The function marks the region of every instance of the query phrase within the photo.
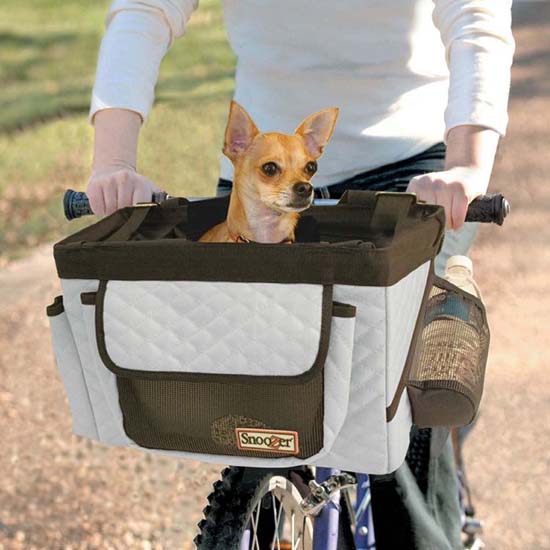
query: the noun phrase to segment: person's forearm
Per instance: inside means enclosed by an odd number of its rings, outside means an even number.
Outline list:
[[[133,111],[121,109],[99,110],[94,117],[95,139],[92,173],[87,186],[87,192],[92,210],[95,214],[102,216],[112,213],[119,208],[140,202],[150,202],[153,193],[160,191],[153,182],[136,172],[137,145],[141,123],[141,118],[139,114]]]
[[[136,170],[138,139],[142,121],[140,115],[133,111],[122,109],[108,109],[97,112],[94,118],[95,141],[94,146],[94,155],[92,168],[95,173],[108,168],[125,168]]]
[[[495,131],[491,129],[472,125],[461,125],[450,129],[448,133],[446,142],[447,148],[445,166],[446,170],[458,167],[462,167],[471,168],[479,170],[489,179],[493,166],[500,135]]]
[[[150,202],[153,193],[160,191],[156,185],[136,171],[139,131],[143,120],[147,117],[154,99],[154,87],[158,77],[160,64],[173,39],[183,35],[186,23],[197,4],[197,0],[116,0],[111,5],[107,19],[108,28],[101,45],[90,111],[90,121],[94,124],[95,140],[92,173],[86,189],[92,210],[96,214],[102,216],[113,213],[117,209],[141,202]]]

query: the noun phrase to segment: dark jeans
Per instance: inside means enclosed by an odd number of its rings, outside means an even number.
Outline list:
[[[412,429],[411,442],[405,463],[393,474],[382,476],[371,476],[372,501],[377,550],[454,550],[460,548],[460,523],[457,485],[452,448],[444,430]],[[315,188],[316,197],[339,199],[346,190],[367,190],[405,192],[411,177],[444,169],[445,144],[439,143],[412,157],[365,172],[322,188]],[[231,181],[219,179],[217,195],[229,194],[233,185]]]

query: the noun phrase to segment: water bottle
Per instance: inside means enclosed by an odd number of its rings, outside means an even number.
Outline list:
[[[478,307],[462,295],[455,292],[449,292],[442,289],[441,293],[430,298],[422,338],[423,349],[421,361],[424,365],[422,371],[422,377],[425,381],[458,382],[471,388],[477,387],[482,365],[484,343],[481,338],[482,322]],[[452,256],[446,263],[445,279],[464,291],[481,299],[481,293],[473,278],[473,264],[467,256]]]
[[[481,293],[479,288],[473,278],[473,263],[469,257],[460,255],[456,255],[449,258],[446,264],[445,279],[454,284],[463,290],[475,296],[481,300]]]
[[[465,256],[456,255],[449,258],[447,262],[444,278],[464,291],[469,293],[481,299],[481,294],[479,289],[473,278],[473,265],[471,260]],[[468,322],[470,314],[470,304],[460,296],[455,294],[445,294],[444,299],[435,300],[428,309],[426,322],[430,322],[436,318],[442,318],[449,316]]]

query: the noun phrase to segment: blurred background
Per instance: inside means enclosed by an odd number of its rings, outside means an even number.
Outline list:
[[[58,204],[67,186],[84,190],[90,172],[93,134],[87,118],[99,44],[104,30],[103,22],[110,2],[106,0],[3,0],[0,4],[0,232],[0,263],[25,254],[29,247],[56,239],[78,226],[67,226]],[[176,41],[163,63],[157,90],[157,102],[154,115],[143,129],[140,145],[140,170],[172,194],[202,195],[213,194],[218,174],[223,132],[233,87],[234,57],[227,43],[220,1],[201,0],[200,9],[195,12],[189,24],[185,39]]]
[[[221,467],[148,455],[135,450],[108,448],[72,435],[69,411],[53,360],[44,308],[58,289],[50,244],[90,221],[65,223],[60,200],[66,187],[85,190],[91,161],[92,130],[86,118],[107,0],[1,0],[0,11],[0,352],[0,550],[156,550],[189,549],[207,494]],[[481,417],[465,449],[473,496],[484,525],[488,550],[550,549],[550,453],[548,445],[550,422],[550,374],[547,356],[550,297],[550,231],[548,224],[550,189],[550,2],[517,1],[514,8],[514,27],[517,44],[510,104],[510,127],[498,153],[491,190],[503,192],[513,205],[513,213],[503,228],[482,227],[471,255],[488,310],[492,331],[492,345]],[[140,147],[140,170],[172,194],[205,195],[214,194],[223,129],[233,85],[234,58],[227,44],[219,0],[201,0],[184,38],[177,42],[163,63],[154,114],[144,127]]]

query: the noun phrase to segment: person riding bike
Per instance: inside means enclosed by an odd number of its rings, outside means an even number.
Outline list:
[[[324,155],[314,182],[318,197],[339,198],[346,189],[362,189],[415,192],[420,200],[444,206],[448,229],[444,247],[436,261],[436,271],[441,275],[448,256],[466,253],[475,237],[475,224],[464,224],[468,203],[487,190],[499,139],[507,131],[507,107],[514,42],[511,31],[511,0],[401,0],[397,2],[353,0],[343,2],[292,0],[224,0],[224,15],[231,47],[238,58],[234,98],[252,115],[261,130],[293,132],[293,123],[312,111],[331,106],[340,107],[340,117],[329,148]],[[160,64],[175,38],[183,36],[198,0],[114,0],[108,12],[106,33],[101,44],[90,114],[95,130],[94,160],[87,190],[93,212],[102,216],[139,201],[148,201],[158,186],[136,170],[138,136],[141,126],[151,110]],[[375,478],[372,489],[377,548],[433,548],[439,550],[460,548],[460,522],[452,446],[444,430],[415,430],[407,462],[394,474]],[[232,165],[222,156],[218,194],[231,191]],[[419,460],[414,451],[425,438],[430,454]],[[420,461],[429,465],[423,470],[417,467]]]

